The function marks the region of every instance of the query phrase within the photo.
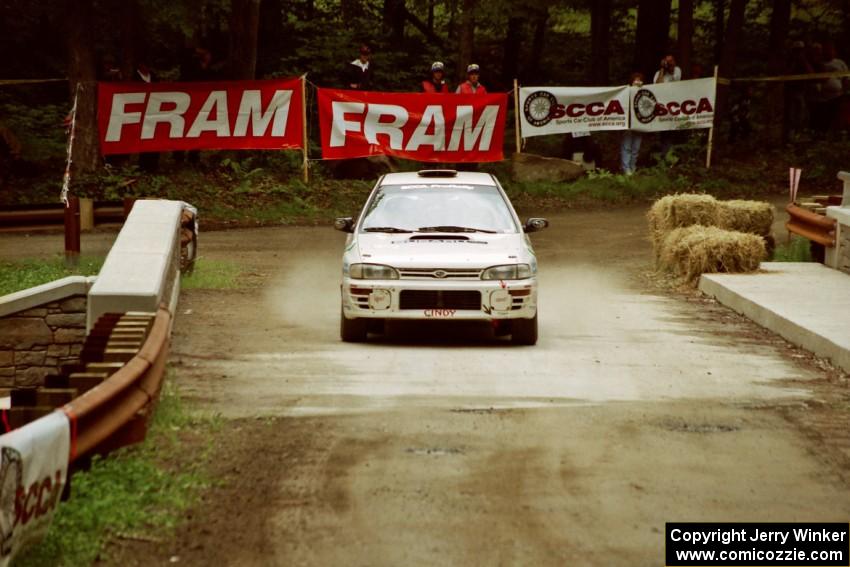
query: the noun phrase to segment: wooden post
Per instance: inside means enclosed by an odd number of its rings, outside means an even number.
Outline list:
[[[307,109],[306,86],[306,74],[302,76],[301,86],[302,104],[302,125],[303,177],[305,183],[309,183],[309,163],[308,159],[309,153],[309,142],[307,122]]]
[[[517,154],[521,153],[521,130],[519,102],[519,93],[518,80],[514,78],[514,92],[515,110],[516,152]]]
[[[66,267],[75,267],[78,265],[81,248],[80,243],[80,207],[79,198],[74,196],[69,196],[67,205],[64,210],[65,248],[65,263]]]
[[[710,169],[711,164],[711,160],[713,148],[713,142],[714,120],[710,129],[709,128],[708,139],[707,151],[706,160],[706,168]],[[715,113],[714,118],[716,121],[717,113],[717,89],[718,71],[718,67],[716,64],[714,67],[715,95]]]

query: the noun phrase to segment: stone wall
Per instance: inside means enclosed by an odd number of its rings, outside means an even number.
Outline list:
[[[837,269],[849,274],[850,274],[850,225],[842,225],[840,227],[837,245],[838,250]]]
[[[78,362],[85,338],[87,301],[86,296],[76,295],[0,317],[0,387],[14,387],[42,385],[46,374],[56,372],[62,364]]]

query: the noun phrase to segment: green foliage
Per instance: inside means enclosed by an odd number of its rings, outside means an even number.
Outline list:
[[[81,257],[77,267],[69,268],[64,265],[64,259],[60,258],[48,260],[40,260],[30,259],[12,262],[0,261],[0,296],[26,289],[72,275],[97,275],[103,262],[103,258],[91,257]]]
[[[18,99],[6,94],[0,97],[0,115],[4,124],[10,129],[21,144],[20,158],[28,162],[37,162],[56,161],[64,159],[66,152],[66,139],[63,122],[67,109],[58,104],[44,104],[34,105],[23,99]]]
[[[241,268],[233,262],[198,258],[191,274],[184,274],[181,278],[181,289],[231,289],[240,287],[238,281],[243,272]]]
[[[790,243],[777,245],[774,251],[772,261],[779,262],[813,262],[811,252],[810,241],[804,238],[793,235]]]
[[[213,433],[219,426],[218,419],[190,416],[183,407],[174,389],[166,381],[146,441],[140,445],[119,450],[105,458],[95,457],[88,470],[75,472],[71,482],[71,499],[61,504],[44,541],[17,559],[15,564],[22,567],[62,566],[88,566],[96,561],[109,540],[121,536],[156,538],[167,535],[179,522],[181,512],[193,504],[210,482],[204,471],[212,446],[209,442],[200,460],[173,468],[163,463],[179,456],[184,447],[179,434],[189,428]]]

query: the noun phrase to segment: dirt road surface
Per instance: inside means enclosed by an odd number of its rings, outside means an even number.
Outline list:
[[[850,511],[847,466],[850,455],[846,378],[713,303],[697,298],[655,291],[639,276],[651,263],[642,208],[604,212],[568,212],[550,216],[552,228],[533,237],[540,262],[540,344],[519,348],[494,338],[486,325],[393,325],[387,336],[354,346],[338,340],[338,288],[343,235],[328,228],[269,228],[203,234],[200,246],[203,257],[239,262],[249,273],[250,287],[239,290],[190,290],[181,295],[172,359],[179,390],[202,411],[220,412],[230,424],[214,470],[227,482],[213,490],[169,544],[129,547],[119,561],[142,557],[186,564],[271,565],[662,565],[666,521],[847,521]]]

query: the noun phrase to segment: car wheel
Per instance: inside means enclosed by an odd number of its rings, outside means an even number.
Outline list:
[[[520,345],[535,345],[538,339],[538,321],[537,314],[531,319],[516,319],[512,320],[512,343]]]
[[[363,342],[367,340],[368,324],[368,320],[360,318],[348,319],[345,317],[344,313],[340,313],[340,335],[343,342]]]

